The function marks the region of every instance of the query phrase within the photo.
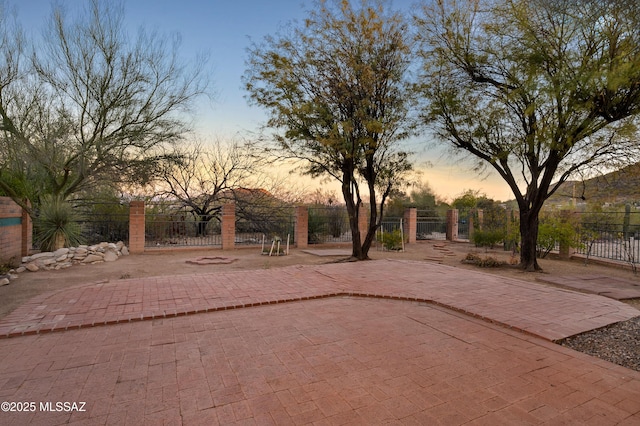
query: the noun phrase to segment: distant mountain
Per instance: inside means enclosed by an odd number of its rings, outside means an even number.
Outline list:
[[[575,201],[575,205],[587,204],[603,204],[608,203],[613,204],[640,203],[640,163],[638,163],[619,170],[583,181],[567,181],[561,185],[554,195],[549,198],[546,203],[547,206],[556,205],[570,205]]]

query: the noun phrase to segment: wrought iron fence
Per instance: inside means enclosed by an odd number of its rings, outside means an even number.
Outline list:
[[[633,212],[629,213],[579,213],[580,220],[577,230],[576,252],[585,256],[603,258],[635,264],[640,262],[640,212]]]
[[[82,233],[82,241],[87,244],[96,244],[102,242],[115,242],[122,241],[127,245],[129,238],[129,207],[128,203],[105,202],[104,203],[96,202],[89,203],[85,202],[74,206],[80,217],[79,223]]]
[[[219,213],[213,214],[205,217],[198,215],[188,208],[180,204],[164,203],[148,203],[146,212],[145,229],[145,247],[185,246],[222,246],[221,227],[221,221]],[[286,206],[243,205],[236,206],[235,245],[260,245],[264,241],[271,242],[274,238],[294,243],[295,218],[292,207]]]
[[[352,238],[347,210],[345,206],[314,206],[309,208],[308,231],[308,244],[315,244],[345,242],[351,242]]]
[[[236,230],[235,243],[242,245],[253,245],[260,244],[264,241],[270,244],[274,240],[280,240],[286,244],[287,240],[292,244],[294,243],[295,225],[295,218],[294,209],[289,206],[286,205],[282,206],[252,206],[245,208],[241,208],[236,214]]]
[[[416,226],[416,240],[446,240],[446,231],[447,223],[446,218],[436,217],[422,217],[418,216]]]
[[[397,217],[385,217],[381,222],[381,224],[378,230],[379,232],[388,233],[392,233],[396,231],[403,230],[403,218]]]
[[[219,217],[213,215],[204,217],[198,215],[183,205],[172,203],[147,203],[145,214],[145,247],[182,246],[221,246],[222,242]]]

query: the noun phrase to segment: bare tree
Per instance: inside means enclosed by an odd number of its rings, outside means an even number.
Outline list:
[[[208,84],[202,68],[206,62],[202,57],[189,64],[180,59],[180,36],[167,37],[141,29],[135,38],[125,32],[123,4],[109,1],[92,0],[79,18],[72,22],[63,8],[54,8],[44,37],[35,45],[29,62],[25,63],[24,49],[11,50],[13,46],[5,41],[8,31],[3,28],[1,47],[5,60],[1,63],[0,112],[3,143],[9,148],[10,161],[3,164],[0,189],[18,199],[23,195],[9,176],[33,179],[34,172],[40,179],[41,191],[67,197],[92,185],[108,182],[144,181],[152,176],[158,162],[166,157],[168,146],[179,141],[188,129],[185,116],[195,98],[206,92]]]
[[[264,186],[267,180],[262,168],[265,164],[263,157],[251,144],[234,141],[227,143],[217,140],[211,143],[193,142],[178,149],[175,156],[176,160],[167,162],[161,170],[159,182],[159,195],[178,201],[194,215],[197,222],[197,235],[205,235],[207,225],[213,218],[218,218],[223,204],[230,201],[242,201],[246,198],[246,192]]]

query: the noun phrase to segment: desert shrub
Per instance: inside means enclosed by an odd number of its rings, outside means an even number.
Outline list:
[[[538,229],[537,250],[537,257],[544,258],[557,246],[576,247],[578,243],[576,236],[576,226],[573,222],[568,214],[564,212],[548,213],[542,216]]]
[[[499,267],[506,264],[505,262],[501,261],[498,260],[490,256],[482,259],[477,263],[477,266],[485,268],[494,267]]]
[[[78,245],[82,242],[81,237],[82,232],[79,223],[79,216],[70,204],[58,196],[45,196],[42,201],[34,225],[36,229],[36,238],[42,251],[52,251],[64,247],[69,247]]]
[[[403,237],[401,231],[397,229],[391,232],[382,232],[378,234],[378,241],[382,244],[385,249],[390,250],[402,250]]]
[[[483,258],[477,255],[472,253],[468,253],[462,261],[464,263],[473,264],[479,267],[485,267],[483,268],[492,267],[498,267],[502,266],[506,264],[506,262],[498,260],[490,256]]]
[[[476,230],[473,235],[472,240],[476,247],[485,247],[492,248],[498,243],[504,240],[505,236],[502,230],[489,229],[487,230]]]
[[[463,260],[463,262],[468,263],[476,263],[480,261],[481,261],[481,257],[473,253],[468,253]]]

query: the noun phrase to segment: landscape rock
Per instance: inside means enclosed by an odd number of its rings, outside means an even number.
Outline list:
[[[26,269],[32,272],[35,272],[41,269],[34,263],[29,263],[25,265],[24,265]]]
[[[55,257],[59,257],[63,255],[67,255],[69,253],[70,249],[68,248],[61,248],[53,252],[53,256]]]
[[[55,255],[51,252],[42,252],[30,256],[30,260],[33,261],[38,259],[47,258],[53,257]]]
[[[107,250],[104,254],[104,258],[102,259],[106,262],[112,262],[117,260],[118,259],[118,255],[116,251],[114,250]]]
[[[6,285],[10,283],[10,280],[8,278],[4,277],[2,278],[0,278],[0,286],[2,286]]]
[[[85,257],[82,261],[82,263],[90,263],[103,260],[103,256],[101,256],[97,251],[96,253],[90,254]]]
[[[23,257],[21,265],[13,271],[11,276],[6,279],[11,280],[17,278],[18,274],[26,271],[35,272],[42,270],[56,270],[68,268],[76,264],[82,265],[100,263],[106,261],[111,262],[116,261],[121,255],[130,255],[127,246],[121,241],[114,243],[104,242],[90,246],[84,245],[76,247],[65,248],[59,249],[53,252],[45,252]]]

